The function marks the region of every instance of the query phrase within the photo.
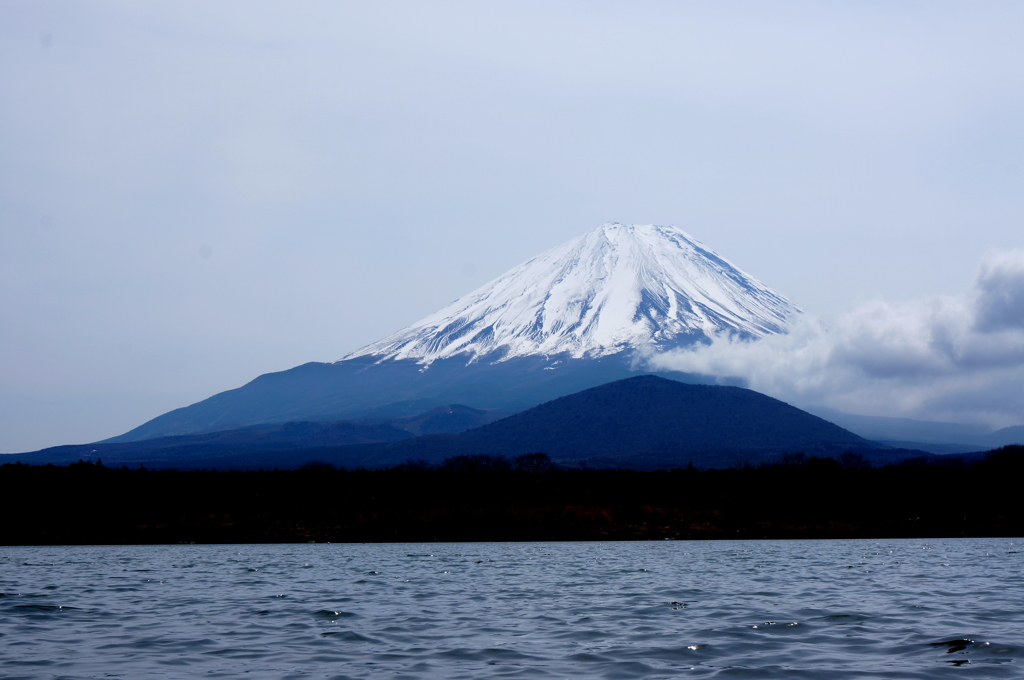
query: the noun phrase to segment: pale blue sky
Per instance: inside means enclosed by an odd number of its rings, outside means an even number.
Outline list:
[[[85,442],[118,434],[160,413],[306,361],[331,361],[424,316],[536,253],[607,221],[676,224],[769,285],[827,320],[873,299],[894,303],[968,290],[984,255],[1024,246],[1024,5],[1016,2],[694,2],[238,3],[6,1],[0,31],[0,452]]]

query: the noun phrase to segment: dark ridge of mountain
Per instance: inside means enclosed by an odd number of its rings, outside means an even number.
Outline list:
[[[195,404],[166,413],[126,433],[100,443],[118,443],[236,428],[241,424],[276,424],[295,421],[328,421],[364,418],[380,408],[379,414],[402,414],[402,407],[417,405],[472,404],[475,408],[515,412],[573,392],[637,374],[629,356],[617,355],[603,358],[560,361],[554,357],[524,357],[498,362],[481,361],[466,365],[464,358],[436,360],[427,368],[411,360],[390,360],[378,363],[367,356],[331,364],[310,363],[285,371],[263,375],[239,388],[223,392]],[[664,377],[687,382],[715,381],[710,378],[681,373],[657,373]]]
[[[851,449],[872,450],[884,448],[835,425],[768,396],[739,387],[686,384],[648,375],[620,380],[556,399],[487,425],[455,435],[415,438],[379,447],[368,461],[377,466],[418,459],[434,462],[450,456],[485,454],[511,456],[543,451],[556,461],[587,461],[626,465],[655,460],[664,465],[721,464],[726,458],[759,460],[786,452],[825,453]]]
[[[985,436],[983,440],[991,447],[997,447],[1020,444],[1024,444],[1024,426],[1010,426],[996,431]]]
[[[936,421],[923,421],[905,418],[855,415],[839,412],[829,408],[809,407],[808,411],[868,439],[885,443],[891,446],[911,447],[935,453],[968,452],[985,451],[996,447],[1024,443],[1024,426],[1010,426],[994,432],[984,426]]]
[[[80,459],[91,460],[104,459],[106,465],[169,464],[176,460],[195,464],[201,460],[215,461],[225,456],[254,455],[258,452],[314,449],[391,442],[424,434],[457,433],[491,422],[508,414],[477,409],[463,405],[452,404],[420,413],[410,417],[354,421],[310,422],[297,421],[276,425],[262,425],[130,442],[104,443],[55,447],[35,452],[14,455],[24,463],[45,463],[66,464]]]
[[[692,462],[699,467],[730,467],[742,462],[759,463],[787,454],[830,456],[857,451],[875,465],[926,455],[923,451],[891,450],[773,398],[746,389],[729,386],[692,385],[649,375],[612,382],[552,401],[486,425],[456,434],[427,434],[412,438],[409,432],[395,427],[402,419],[381,423],[297,423],[134,442],[51,449],[17,456],[23,463],[64,463],[102,457],[106,465],[143,465],[154,467],[240,469],[300,467],[305,462],[320,460],[344,467],[385,467],[413,460],[436,462],[458,455],[498,455],[510,457],[543,451],[560,464],[645,469],[684,467]],[[453,405],[411,418],[421,428],[431,429],[432,418],[448,416],[475,419],[493,416],[479,409]]]
[[[135,442],[103,443],[54,447],[34,452],[7,455],[26,464],[68,464],[82,459],[95,461],[101,458],[107,466],[136,465],[174,467],[178,465],[193,467],[204,461],[215,461],[226,456],[243,460],[245,456],[270,450],[277,451],[300,450],[396,441],[415,436],[410,432],[388,423],[360,423],[339,421],[335,422],[291,422],[278,425],[257,426],[199,434],[157,438]]]
[[[931,454],[947,455],[952,454],[972,454],[991,450],[992,446],[982,446],[970,444],[947,444],[928,442],[920,442],[901,440],[873,440],[877,443],[888,447],[897,448],[912,449],[922,451]]]
[[[827,408],[809,407],[808,411],[868,439],[879,441],[897,441],[907,443],[915,443],[986,446],[984,439],[991,432],[987,428],[975,425],[934,421],[923,421],[906,418],[856,415],[844,413]]]

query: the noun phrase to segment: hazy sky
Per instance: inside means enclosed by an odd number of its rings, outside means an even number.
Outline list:
[[[0,452],[85,442],[121,433],[165,411],[306,361],[331,361],[424,316],[527,258],[607,221],[675,224],[828,322],[873,305],[894,309],[938,296],[970,296],[981,264],[1024,245],[1024,4],[1017,2],[475,2],[457,3],[7,2],[0,25]]]

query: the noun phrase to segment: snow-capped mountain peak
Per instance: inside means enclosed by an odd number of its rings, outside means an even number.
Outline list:
[[[342,358],[412,359],[424,364],[449,357],[496,361],[529,355],[561,355],[574,358],[604,356],[638,348],[664,348],[700,342],[722,332],[753,338],[786,331],[793,317],[803,311],[681,230],[672,227],[607,223],[577,238],[546,251],[420,321]]]

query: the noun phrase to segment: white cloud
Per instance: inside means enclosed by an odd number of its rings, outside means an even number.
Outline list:
[[[996,427],[1024,423],[1024,250],[994,253],[983,260],[971,290],[959,296],[935,297],[904,304],[868,303],[840,317],[830,329],[815,319],[805,319],[790,334],[751,342],[721,336],[708,346],[666,353],[650,358],[651,367],[744,378],[751,388],[799,405],[821,405],[852,413],[980,423]]]

